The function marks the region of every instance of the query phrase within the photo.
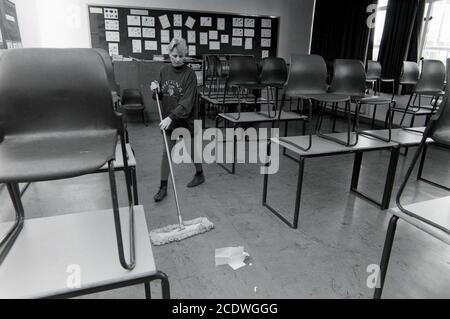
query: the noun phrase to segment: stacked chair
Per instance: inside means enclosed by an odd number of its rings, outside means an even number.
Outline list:
[[[279,108],[277,107],[279,100],[279,90],[283,88],[286,82],[288,72],[286,63],[284,59],[276,57],[270,57],[263,59],[261,68],[260,77],[259,83],[267,89],[268,104],[267,111],[267,116],[271,118],[276,116],[276,110]],[[272,103],[274,106],[275,112],[273,116],[272,116],[270,111]],[[281,112],[279,112],[279,116],[281,116]]]
[[[142,94],[140,90],[135,88],[129,88],[123,90],[121,98],[120,111],[128,113],[129,112],[135,112],[133,113],[139,112],[141,116],[142,121],[145,126],[147,126],[147,122],[145,116],[145,107],[144,100]]]
[[[2,100],[0,107],[0,183],[6,183],[16,214],[16,222],[0,242],[0,264],[6,257],[23,227],[25,215],[18,184],[24,183],[65,179],[92,173],[108,163],[113,212],[111,218],[114,218],[119,260],[123,268],[131,270],[135,265],[134,230],[134,216],[130,183],[130,174],[126,154],[123,122],[120,114],[114,112],[110,86],[104,61],[99,53],[93,49],[16,49],[4,53],[0,60],[0,93]],[[128,262],[125,257],[114,168],[117,139],[120,138],[129,207],[129,230],[130,242]]]
[[[407,113],[411,115],[410,127],[413,127],[416,116],[426,116],[426,124],[432,115],[436,112],[439,98],[446,94],[443,90],[445,81],[445,66],[440,60],[422,60],[422,71],[417,81],[415,81],[418,74],[418,66],[414,62],[404,63],[402,75],[403,83],[400,80],[400,84],[412,85],[414,88],[404,109],[394,108],[394,112],[399,112],[403,113],[400,125],[405,128],[403,124]],[[431,106],[422,105],[422,98],[425,96],[431,97]],[[418,98],[418,105],[414,104]]]
[[[432,210],[428,209],[425,211],[412,211],[402,205],[401,198],[417,162],[426,145],[428,138],[432,138],[435,144],[450,151],[450,101],[448,91],[439,110],[431,119],[424,133],[420,144],[413,158],[396,197],[396,201],[399,211],[393,213],[389,223],[380,264],[381,278],[380,283],[380,287],[375,290],[374,298],[381,298],[386,276],[389,261],[396,230],[396,226],[399,218],[409,223],[417,228],[450,245],[450,228],[449,230],[450,211],[440,210],[439,206]],[[450,59],[447,59],[447,75],[450,75]],[[435,219],[431,218],[432,215],[441,217]]]
[[[225,103],[228,93],[232,91],[236,92],[237,98],[237,116],[232,118],[240,119],[241,107],[242,102],[248,98],[252,90],[260,90],[266,87],[259,82],[259,78],[258,67],[253,56],[241,56],[237,55],[235,56],[231,56],[229,62],[229,73],[227,77],[223,94],[223,109],[225,109]],[[257,94],[254,97],[256,104],[257,98]]]

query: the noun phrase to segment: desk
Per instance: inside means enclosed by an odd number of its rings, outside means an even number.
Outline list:
[[[422,131],[422,133],[417,132],[413,132],[409,130],[405,130],[400,128],[391,130],[391,141],[398,143],[402,147],[418,146],[422,139],[423,135],[424,127],[413,128],[418,131]],[[381,138],[387,139],[389,130],[386,129],[382,130],[366,130],[361,133],[367,132],[372,135],[378,136]],[[427,142],[432,142],[432,139],[428,139]]]
[[[135,231],[136,265],[130,272],[122,268],[118,258],[113,215],[112,210],[99,211],[25,220],[22,232],[0,268],[0,298],[68,298],[139,284],[145,284],[146,298],[150,298],[150,290],[149,283],[156,279],[161,280],[162,288],[162,297],[170,298],[169,281],[165,274],[156,270],[143,207],[135,205]],[[72,273],[68,270],[70,265],[79,265],[81,283],[80,288],[69,288],[67,283]],[[121,208],[121,219],[123,230],[128,229],[128,208]],[[128,256],[129,238],[125,234],[124,238],[125,255]],[[0,231],[10,228],[10,223],[0,223]]]
[[[262,205],[267,207],[271,212],[292,228],[296,229],[298,225],[304,169],[304,165],[305,159],[309,158],[338,155],[342,154],[355,153],[351,185],[351,191],[365,199],[377,205],[382,209],[388,209],[393,187],[399,154],[399,145],[394,142],[387,143],[371,138],[359,136],[359,142],[355,146],[349,147],[324,139],[314,135],[312,139],[312,146],[310,150],[306,151],[299,149],[296,145],[304,146],[308,144],[308,136],[294,136],[278,138],[272,138],[268,145],[267,154],[270,154],[270,143],[274,143],[295,153],[299,158],[297,161],[299,165],[295,205],[293,223],[289,221],[276,210],[267,203],[268,182],[269,174],[264,174],[263,195]],[[382,200],[380,202],[362,193],[357,189],[358,185],[363,153],[378,150],[390,150],[391,153]],[[337,133],[328,135],[338,138],[344,138],[347,133]]]
[[[419,229],[440,240],[450,246],[450,197],[445,197],[421,202],[405,206],[404,208],[417,216],[412,216],[401,211],[397,208],[389,211],[392,215],[388,227],[380,264],[380,287],[375,288],[374,299],[378,299],[381,298],[390,257],[396,230],[397,223],[399,218]],[[428,222],[420,221],[422,219]]]
[[[232,124],[233,128],[235,128],[243,124],[268,123],[272,123],[272,125],[279,120],[278,119],[279,111],[275,111],[277,112],[273,112],[274,116],[269,118],[266,113],[260,112],[241,112],[239,119],[235,119],[238,117],[239,113],[219,113],[216,119],[216,127],[218,127],[218,122],[220,118],[225,122],[225,127],[229,127],[230,122]],[[285,128],[284,135],[287,135],[288,125],[289,121],[306,121],[309,117],[293,112],[281,111],[280,122],[285,122]],[[236,153],[236,135],[233,140],[233,148],[234,156],[231,170],[221,163],[216,163],[220,166],[233,175],[235,173]],[[303,125],[303,130],[305,133],[305,125]]]

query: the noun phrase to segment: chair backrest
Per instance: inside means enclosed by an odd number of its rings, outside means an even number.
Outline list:
[[[366,79],[374,80],[378,80],[381,78],[382,68],[381,63],[377,61],[375,61],[369,60],[368,62],[367,60]]]
[[[229,64],[229,73],[227,81],[228,85],[257,85],[259,81],[257,64],[255,58],[251,56],[231,56]]]
[[[98,52],[93,49],[56,49],[29,48],[9,50],[0,57],[0,94],[2,101],[0,105],[0,129],[4,135],[37,134],[59,133],[70,131],[93,131],[117,129],[117,121],[112,107],[113,102],[103,61]]]
[[[296,54],[292,54],[290,60],[290,65],[288,75],[288,77],[285,88],[285,94],[288,96],[294,96],[312,94],[321,94],[325,93],[327,89],[327,85],[326,81],[327,77],[327,70],[325,62],[321,56],[317,55]]]
[[[439,60],[428,60],[426,59],[422,61],[422,71],[420,77],[418,81],[415,89],[419,91],[419,90],[430,91],[442,91],[444,86],[445,76],[446,78],[445,66],[443,62]]]
[[[403,61],[403,64],[401,73],[399,81],[400,84],[406,84],[415,85],[417,82],[419,78],[420,70],[418,64],[415,62],[407,61]]]
[[[100,55],[102,57],[105,67],[108,79],[109,84],[111,88],[111,91],[115,92],[119,94],[120,93],[120,89],[116,81],[115,82],[115,77],[113,65],[111,58],[109,54],[106,50],[100,49],[95,49]]]
[[[330,93],[348,95],[353,97],[364,96],[365,92],[365,84],[366,76],[364,66],[362,62],[358,60],[348,59],[335,59],[334,64],[333,71],[334,69],[333,78],[329,90]]]
[[[430,134],[434,141],[442,145],[445,145],[450,148],[450,101],[449,94],[450,96],[449,88],[449,84],[447,81],[446,88],[446,93],[437,113],[433,118],[432,125],[431,133]],[[446,60],[447,70],[447,78],[450,78],[450,58]]]
[[[121,102],[122,106],[127,105],[133,104],[134,105],[143,105],[143,98],[142,94],[139,89],[133,88],[127,88],[129,89],[124,89],[121,96]]]
[[[219,60],[217,56],[213,55],[206,55],[205,58],[205,68],[206,66],[205,74],[207,78],[209,78],[217,76],[217,67],[219,63]]]
[[[264,59],[263,58],[260,78],[260,82],[264,85],[276,87],[280,87],[284,85],[287,79],[287,68],[285,60],[281,58],[275,57],[269,57]]]

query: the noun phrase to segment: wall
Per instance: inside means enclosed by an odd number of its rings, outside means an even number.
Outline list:
[[[171,8],[204,11],[212,11],[234,13],[240,13],[260,15],[272,15],[280,17],[280,29],[278,49],[278,55],[288,60],[291,53],[305,53],[309,52],[314,3],[314,0],[181,0],[65,0],[13,0],[16,4],[22,38],[24,47],[90,47],[89,23],[87,5],[90,4],[162,8]]]

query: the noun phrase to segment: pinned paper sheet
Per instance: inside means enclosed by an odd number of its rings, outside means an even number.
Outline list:
[[[247,50],[251,50],[253,47],[253,42],[252,40],[254,39],[250,38],[245,38],[245,49]]]
[[[221,35],[221,43],[229,43],[229,36],[227,35]]]
[[[120,33],[118,32],[110,31],[106,31],[105,33],[106,37],[106,41],[109,42],[120,42]]]
[[[210,30],[209,33],[209,39],[212,40],[218,40],[218,31],[214,30]]]
[[[128,27],[128,37],[138,37],[140,38],[142,36],[141,29],[140,27]]]
[[[141,40],[132,40],[132,52],[135,53],[142,53],[142,44]]]
[[[155,38],[155,28],[143,28],[142,31],[143,31],[142,34],[144,38]]]
[[[170,31],[168,30],[161,30],[161,43],[169,43],[170,41]]]
[[[118,9],[109,8],[105,8],[104,11],[104,18],[107,19],[118,19]]]
[[[153,17],[142,17],[142,26],[150,27],[154,27],[155,25],[155,18]]]
[[[119,47],[118,43],[109,43],[108,46],[109,50],[109,54],[110,56],[119,55]]]
[[[119,29],[119,20],[105,20],[105,30],[113,30],[118,31]]]
[[[209,49],[212,50],[220,50],[220,42],[218,41],[210,41],[209,44]]]
[[[157,51],[157,41],[146,41],[144,42],[145,48],[145,50]]]
[[[186,21],[185,24],[188,28],[192,29],[196,21],[195,19],[194,19],[190,16],[189,16]]]
[[[191,30],[187,31],[187,42],[190,43],[196,43],[196,32],[194,31],[189,31]]]
[[[140,26],[141,24],[141,18],[140,16],[136,16],[128,15],[127,18],[127,25],[130,26]]]
[[[217,30],[225,30],[225,18],[217,18]]]
[[[201,32],[199,33],[200,39],[200,45],[207,45],[208,43],[208,33],[206,32]]]
[[[173,30],[173,37],[179,39],[183,38],[182,37],[182,30]]]
[[[163,16],[159,16],[159,18],[162,28],[165,29],[171,26],[170,22],[167,15],[161,15]]]
[[[215,249],[215,264],[216,266],[228,264],[234,271],[246,265],[243,261],[250,255],[244,251],[244,246],[239,246],[237,247],[227,247],[223,248]]]
[[[182,15],[180,14],[174,14],[173,17],[173,23],[174,27],[181,27],[182,25]]]
[[[188,55],[191,56],[195,56],[196,54],[196,46],[194,45],[189,45],[188,48]]]

